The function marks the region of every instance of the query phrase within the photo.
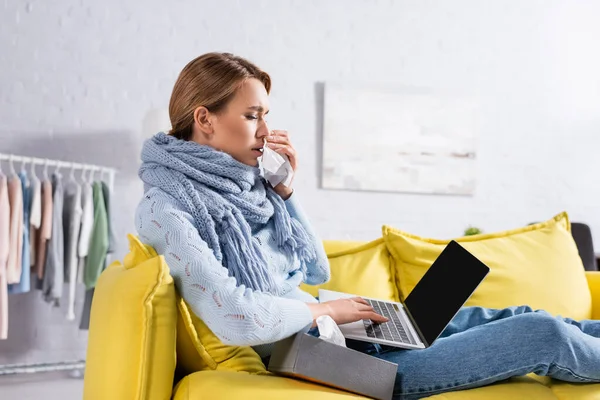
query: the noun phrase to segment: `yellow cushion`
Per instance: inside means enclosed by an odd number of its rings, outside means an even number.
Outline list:
[[[472,236],[456,239],[462,245],[489,266],[491,270],[487,277],[467,302],[467,306],[482,306],[492,308],[500,308],[517,305],[528,305],[535,309],[544,309],[553,314],[576,319],[586,319],[592,316],[592,301],[584,269],[575,243],[570,231],[570,224],[566,213],[562,213],[545,222],[521,228],[498,233]],[[408,295],[449,241],[445,240],[426,239],[397,230],[388,226],[383,226],[383,234],[387,245],[392,255],[402,298]]]
[[[600,321],[600,271],[587,271],[586,275],[588,283],[592,297],[592,312],[593,310],[592,318]]]
[[[328,257],[335,255],[337,253],[344,252],[350,250],[355,249],[364,245],[368,244],[370,242],[364,241],[340,240],[323,240],[323,246],[325,251]]]
[[[252,373],[256,374],[267,373],[266,369],[260,357],[250,346],[234,346],[223,344],[217,336],[213,334],[203,321],[195,315],[184,300],[178,296],[177,303],[178,310],[177,351],[178,366],[187,374],[198,371],[217,370],[223,370]]]
[[[118,262],[111,264],[100,276],[95,290],[91,313],[84,385],[84,400],[91,400],[169,399],[171,395],[176,362],[175,347],[176,324],[175,288],[167,266],[162,257],[157,256],[153,249],[142,244],[134,237],[129,234],[130,252],[122,264]]]
[[[317,286],[301,285],[301,289],[317,297],[319,288],[350,293],[367,297],[372,297],[387,300],[399,300],[398,291],[395,282],[394,271],[391,267],[390,256],[383,237],[365,244],[358,242],[330,241],[323,242],[329,260],[331,272],[331,278],[327,283]]]

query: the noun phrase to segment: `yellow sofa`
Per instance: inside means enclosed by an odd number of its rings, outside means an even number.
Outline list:
[[[130,235],[130,252],[122,262],[115,262],[104,271],[98,282],[92,308],[84,389],[84,400],[135,400],[174,399],[178,400],[223,399],[332,399],[362,398],[360,396],[308,382],[275,376],[267,372],[251,348],[222,345],[198,319],[191,315],[183,300],[178,297],[167,265],[162,257]],[[373,295],[379,293],[380,297],[393,299],[405,296],[402,292],[393,252],[388,251],[392,239],[385,237],[369,243],[326,241],[325,245],[332,267],[332,281],[325,286],[338,290],[344,290],[363,295]],[[525,399],[553,400],[560,399],[600,400],[600,384],[567,384],[531,374],[481,388],[446,393],[429,397],[434,400]],[[600,272],[582,272],[591,296],[591,318],[600,319]],[[539,233],[542,241],[551,236],[542,226],[539,232],[534,229],[509,233],[503,236]],[[443,246],[443,241],[425,240],[424,244]],[[398,235],[393,229],[384,228],[384,234],[391,233]],[[465,243],[474,243],[478,239],[464,238]],[[500,242],[501,246],[510,246],[509,242]],[[527,243],[532,243],[531,236],[526,236]],[[417,253],[420,257],[426,254],[424,250]],[[313,293],[316,288],[304,287]],[[487,240],[491,237],[482,236],[480,240]],[[417,237],[404,235],[412,240]]]

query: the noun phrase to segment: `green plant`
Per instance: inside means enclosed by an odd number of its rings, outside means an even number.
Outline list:
[[[483,232],[482,230],[476,227],[470,226],[464,231],[464,236],[468,236],[480,234]]]

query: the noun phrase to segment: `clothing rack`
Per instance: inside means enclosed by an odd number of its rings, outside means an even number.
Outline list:
[[[11,169],[14,171],[14,162],[22,163],[22,166],[29,164],[32,166],[39,165],[43,165],[46,171],[48,167],[54,167],[57,169],[64,168],[68,168],[72,170],[81,170],[83,175],[87,171],[89,171],[89,178],[91,179],[94,172],[108,173],[109,179],[107,183],[111,190],[114,189],[114,178],[117,171],[113,168],[102,166],[58,160],[53,160],[45,158],[31,157],[4,153],[0,153],[0,161],[9,161]],[[2,170],[0,162],[0,171]]]
[[[66,361],[51,363],[25,364],[9,364],[0,366],[0,376],[20,374],[48,372],[82,370],[85,366],[85,360],[78,360],[74,361]]]
[[[5,171],[2,168],[2,161],[8,161],[10,166],[10,172],[16,172],[14,162],[21,163],[23,170],[28,163],[32,168],[37,165],[44,165],[44,175],[48,174],[47,167],[53,167],[57,170],[64,168],[72,171],[81,169],[82,179],[86,171],[89,171],[87,180],[92,180],[94,172],[104,173],[108,173],[108,179],[107,183],[110,189],[114,190],[114,180],[117,170],[113,168],[90,164],[71,162],[34,157],[15,155],[14,154],[0,153],[0,171]],[[82,371],[85,367],[85,360],[66,360],[57,362],[49,363],[11,364],[0,365],[0,376],[19,374],[27,374],[60,371]]]

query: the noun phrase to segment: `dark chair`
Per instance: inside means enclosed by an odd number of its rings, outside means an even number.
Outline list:
[[[594,249],[591,230],[587,224],[572,222],[571,227],[572,234],[578,248],[579,254],[582,260],[585,270],[590,271],[599,271],[598,263]]]

